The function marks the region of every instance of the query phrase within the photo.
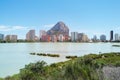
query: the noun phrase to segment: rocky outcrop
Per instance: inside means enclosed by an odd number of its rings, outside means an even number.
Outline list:
[[[66,23],[59,21],[61,22],[59,22],[49,30],[47,32],[48,35],[58,35],[60,34],[65,35],[69,35],[69,28],[64,24]]]
[[[99,79],[100,80],[120,80],[120,67],[112,67],[106,66],[104,67],[100,70],[98,71]]]

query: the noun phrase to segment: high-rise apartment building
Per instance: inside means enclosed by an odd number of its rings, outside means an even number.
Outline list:
[[[5,40],[9,42],[9,41],[12,42],[17,42],[17,35],[6,35]]]
[[[71,32],[71,41],[73,42],[77,42],[78,40],[78,32]]]
[[[16,42],[17,42],[17,35],[11,35],[11,41]]]
[[[11,39],[10,35],[6,35],[5,39],[6,41],[10,41]]]
[[[119,41],[119,34],[117,32],[115,35],[115,41]]]
[[[82,33],[78,33],[78,41],[81,42],[88,42],[89,40],[88,36],[86,34]]]
[[[110,41],[113,41],[113,30],[111,30],[110,33]]]
[[[96,42],[97,40],[97,36],[95,34],[93,37],[93,41]]]
[[[29,41],[35,41],[35,30],[29,30],[29,31],[26,35],[26,40]]]
[[[40,32],[39,37],[41,41],[43,39],[41,38],[47,35],[47,34],[45,30],[40,30]]]
[[[81,42],[82,42],[82,40],[84,33],[78,33],[78,41]]]
[[[105,35],[101,35],[100,38],[101,41],[104,42],[106,41],[106,36]]]
[[[58,40],[61,42],[63,42],[65,37],[61,34],[58,36]]]
[[[56,35],[51,35],[51,41],[53,42],[57,42],[57,40],[58,40]]]
[[[4,40],[4,34],[0,34],[0,41]]]
[[[89,39],[87,35],[85,34],[83,34],[82,38],[82,42],[89,42]]]

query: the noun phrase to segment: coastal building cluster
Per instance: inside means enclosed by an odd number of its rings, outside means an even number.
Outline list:
[[[26,35],[26,40],[29,41],[34,41],[49,42],[89,42],[90,40],[86,34],[82,33],[75,32],[71,32],[71,36],[69,36],[69,28],[62,22],[58,22],[55,26],[54,25],[52,29],[51,27],[51,29],[47,31],[43,30],[40,30],[39,35],[39,37],[35,36],[35,30],[29,30],[29,31]]]
[[[107,41],[112,42],[120,42],[120,35],[117,33],[115,33],[115,35],[113,30],[110,31],[110,36],[109,40],[106,39],[106,35],[102,34],[100,37],[100,39],[97,39],[97,36],[95,34],[92,40],[94,42],[99,42],[97,41],[105,42],[109,42]]]
[[[95,34],[92,39],[89,39],[87,35],[85,33],[71,32],[70,34],[72,35],[69,35],[69,28],[62,22],[59,22],[49,30],[48,31],[42,30],[39,31],[39,36],[36,36],[35,31],[34,29],[30,30],[26,33],[26,39],[24,40],[19,40],[17,35],[8,35],[4,36],[4,34],[0,34],[0,42],[16,42],[20,41],[33,42],[106,42],[110,41],[111,42],[115,41],[119,42],[120,40],[120,35],[117,33],[114,34],[112,29],[110,32],[110,39],[108,40],[106,39],[106,35],[102,34],[102,36],[101,34],[99,40]]]
[[[45,42],[62,42],[65,41],[63,42],[68,41],[71,40],[69,38],[69,34],[67,35],[63,33],[64,34],[55,34],[57,35],[53,34],[49,34],[44,30],[40,30],[40,36],[39,37],[40,41]]]
[[[74,42],[89,42],[90,41],[88,37],[85,33],[72,32],[71,33],[71,41]]]
[[[75,42],[89,42],[89,39],[87,35],[83,33],[73,32],[71,32],[71,36],[67,35],[60,34],[58,35],[52,35],[46,34],[48,33],[44,30],[40,30],[40,34],[39,37],[35,36],[35,30],[30,30],[26,35],[26,40],[29,41],[35,41],[48,42],[70,42],[68,41]]]
[[[0,43],[1,41],[12,42],[17,42],[18,38],[17,35],[8,35],[4,36],[4,34],[0,34]]]

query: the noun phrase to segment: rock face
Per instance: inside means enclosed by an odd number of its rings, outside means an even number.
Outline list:
[[[99,77],[99,80],[120,80],[120,67],[113,67],[105,66],[107,67],[103,67],[103,70],[102,68],[101,72],[98,73]]]
[[[49,30],[47,32],[48,35],[58,35],[62,34],[63,35],[67,35],[68,37],[69,33],[69,29],[64,23],[60,21],[61,22],[59,22]]]

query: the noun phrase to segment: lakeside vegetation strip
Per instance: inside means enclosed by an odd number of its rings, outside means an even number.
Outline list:
[[[114,47],[120,47],[120,45],[111,45]]]
[[[64,62],[54,63],[50,65],[48,65],[43,61],[39,61],[35,63],[31,63],[27,65],[25,65],[25,68],[21,69],[19,74],[12,75],[14,76],[9,76],[3,79],[1,78],[0,80],[119,80],[120,78],[120,76],[118,76],[120,73],[120,69],[119,71],[120,65],[120,53],[118,52],[115,53],[111,52],[113,53],[96,54],[90,54],[70,60]],[[112,72],[111,72],[105,70],[110,70],[110,68]],[[116,71],[117,69],[117,73]],[[106,67],[107,66],[109,67]]]
[[[66,56],[67,59],[73,59],[77,58],[77,56]]]
[[[32,52],[34,53],[30,53],[30,55],[34,55],[43,56],[56,57],[60,57],[60,55],[59,54],[55,54],[45,53],[38,53]],[[70,59],[74,59],[78,57],[76,56],[66,56],[65,58]]]
[[[37,53],[33,52],[35,53],[29,53],[32,55],[44,56],[55,57],[60,57],[60,55],[59,54],[55,54],[43,53]]]

